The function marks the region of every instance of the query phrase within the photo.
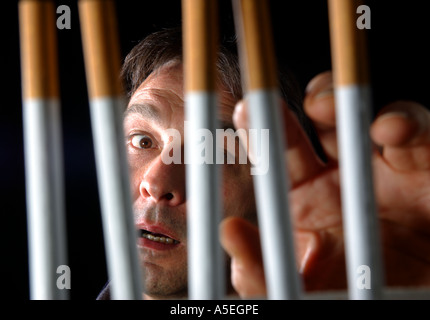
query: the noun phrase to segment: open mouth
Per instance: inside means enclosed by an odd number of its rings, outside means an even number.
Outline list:
[[[139,237],[140,237],[156,242],[169,245],[179,244],[179,241],[178,241],[167,236],[162,234],[154,233],[148,231],[143,229],[139,229],[138,232]]]

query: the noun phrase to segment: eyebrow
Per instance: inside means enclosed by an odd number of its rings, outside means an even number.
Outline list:
[[[160,114],[158,109],[154,106],[150,104],[146,103],[136,103],[138,104],[133,104],[124,111],[123,118],[124,119],[134,114],[137,114],[143,117],[143,118],[152,120],[159,124],[162,122],[162,118]],[[227,121],[219,119],[218,122],[218,129],[223,129],[224,131],[228,129],[236,130],[235,126],[231,121]]]
[[[152,120],[158,123],[162,123],[162,118],[160,114],[158,109],[154,106],[150,104],[133,104],[125,110],[124,114],[123,115],[123,119],[125,119],[133,114],[137,114],[143,117],[143,118]]]

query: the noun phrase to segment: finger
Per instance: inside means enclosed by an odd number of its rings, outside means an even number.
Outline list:
[[[234,288],[241,298],[261,298],[267,294],[265,283],[264,269],[260,244],[259,232],[257,228],[245,219],[235,217],[231,217],[223,220],[220,226],[220,239],[222,245],[231,258],[231,281]],[[339,230],[331,230],[331,232],[323,232],[300,230],[296,230],[294,234],[295,251],[298,269],[304,282],[306,288],[311,289],[319,288],[327,286],[331,288],[340,288],[344,283],[344,266],[341,262],[344,260],[342,244],[343,235]],[[326,273],[321,277],[320,267],[326,266],[331,263],[337,266],[334,270],[334,272]]]
[[[383,157],[388,164],[398,170],[426,170],[430,169],[430,112],[418,103],[405,101],[401,101],[390,104],[381,111],[371,127],[371,136],[374,142],[381,146]]]
[[[282,114],[286,137],[287,150],[285,154],[288,165],[289,176],[292,188],[293,187],[314,176],[323,169],[324,165],[316,154],[310,141],[293,111],[289,109],[284,101],[282,101]],[[245,102],[241,101],[236,106],[233,118],[234,125],[238,129],[245,129],[239,136],[242,144],[248,151],[249,139],[249,133],[248,110]],[[254,155],[249,154],[252,163]]]
[[[331,72],[327,71],[316,76],[310,81],[306,89],[306,96],[304,102],[304,109],[309,118],[311,119],[319,137],[322,146],[329,160],[338,160],[338,153],[336,129],[336,121],[335,102],[333,82],[333,77]]]
[[[259,233],[258,229],[249,222],[243,219],[230,217],[223,220],[220,226],[220,240],[224,250],[228,253],[231,258],[231,281],[234,288],[242,298],[258,297],[262,297],[266,295],[266,290]]]

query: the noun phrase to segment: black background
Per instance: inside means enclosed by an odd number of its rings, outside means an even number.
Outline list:
[[[71,7],[71,29],[58,30],[63,135],[65,166],[68,254],[72,277],[71,299],[94,299],[107,279],[94,158],[77,7],[76,1],[55,1],[56,6],[65,4]],[[1,9],[1,28],[0,73],[1,77],[0,138],[0,218],[2,228],[0,244],[1,268],[1,288],[5,299],[28,299],[28,280],[25,189],[21,102],[18,20],[17,2],[3,0]],[[369,47],[375,111],[387,103],[396,99],[412,99],[429,107],[428,82],[430,51],[428,47],[429,29],[428,15],[424,0],[399,1],[374,0],[367,1],[372,13],[369,33]],[[310,79],[320,72],[331,68],[326,0],[303,0],[287,1],[271,1],[272,17],[278,59],[295,73],[303,90]],[[141,39],[150,33],[161,28],[181,24],[181,8],[179,0],[133,1],[116,1],[123,57]],[[234,29],[230,1],[220,1],[221,34],[226,37],[232,34]]]

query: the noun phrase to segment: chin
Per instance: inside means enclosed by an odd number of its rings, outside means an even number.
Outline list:
[[[172,270],[150,263],[145,262],[143,270],[144,276],[144,299],[151,299],[159,300],[170,299],[186,299],[188,291],[187,284],[187,273],[186,268],[178,272],[178,270],[183,268],[173,267]]]
[[[188,297],[188,290],[189,289],[185,288],[183,290],[171,292],[162,290],[145,290],[143,297],[146,300],[186,300]]]

